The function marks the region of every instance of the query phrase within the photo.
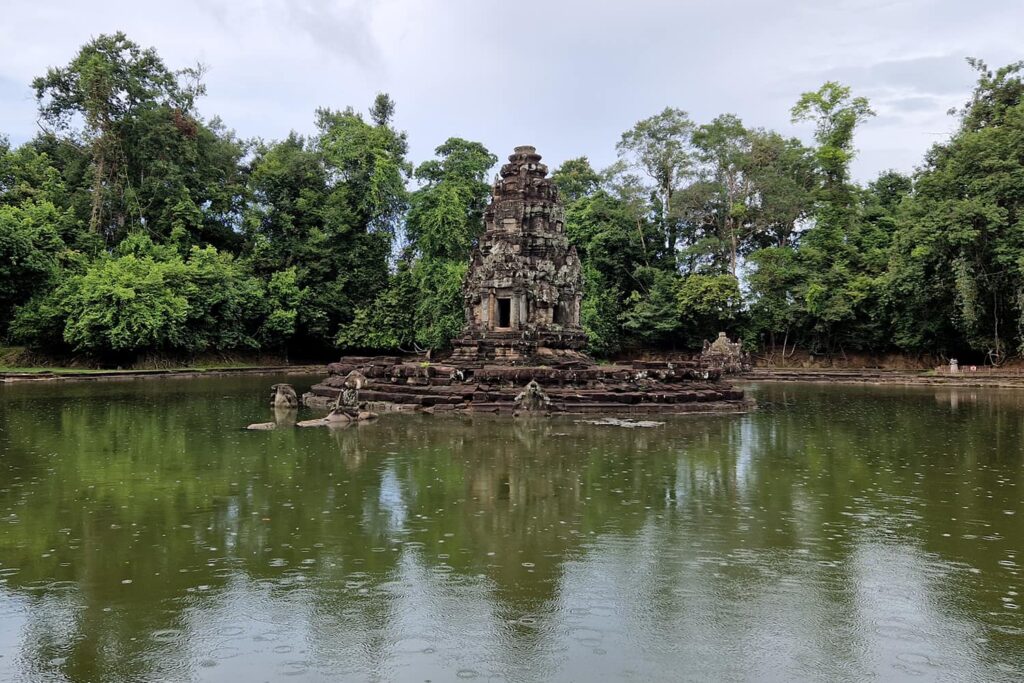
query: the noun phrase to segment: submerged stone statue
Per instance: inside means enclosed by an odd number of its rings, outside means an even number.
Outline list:
[[[586,336],[580,324],[580,306],[582,295],[581,263],[564,232],[564,215],[557,188],[547,174],[547,169],[533,146],[519,146],[509,157],[493,187],[491,201],[484,214],[485,229],[473,254],[463,288],[466,322],[462,336],[454,341],[454,361],[492,360],[519,363],[537,356],[572,356],[586,347]]]
[[[290,384],[282,383],[272,385],[272,396],[271,405],[276,408],[297,408],[299,405],[299,399],[293,387]]]
[[[268,431],[289,427],[345,426],[350,423],[371,421],[377,418],[377,414],[366,409],[365,404],[359,400],[359,391],[368,380],[360,373],[354,370],[345,377],[342,390],[338,394],[333,406],[327,416],[310,420],[297,421],[299,398],[290,384],[276,384],[272,386],[272,398],[271,403],[274,413],[274,421],[249,424],[246,429],[252,431]]]
[[[276,429],[295,426],[297,417],[297,410],[299,406],[299,399],[293,387],[288,384],[281,383],[272,385],[271,400],[270,404],[274,413],[274,418],[273,422],[254,423],[247,426],[246,429],[254,431],[268,431]]]
[[[514,398],[516,412],[528,412],[532,413],[545,412],[549,411],[551,400],[543,390],[536,380],[531,380],[526,386],[523,391]]]
[[[368,380],[360,371],[354,370],[347,374],[343,381],[341,390],[338,394],[334,406],[326,417],[316,420],[309,420],[298,423],[299,427],[320,426],[332,426],[354,422],[362,422],[376,419],[379,415],[366,409],[365,404],[360,401],[359,392]]]

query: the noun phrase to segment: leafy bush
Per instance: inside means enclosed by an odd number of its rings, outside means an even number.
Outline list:
[[[294,269],[275,273],[268,285],[249,273],[241,262],[211,246],[190,248],[185,259],[171,245],[156,245],[147,237],[135,233],[120,244],[116,254],[97,259],[80,273],[67,273],[60,285],[19,310],[14,330],[21,341],[41,347],[58,328],[61,338],[70,350],[101,356],[125,356],[156,352],[193,354],[208,351],[228,351],[260,348],[261,344],[282,345],[294,332],[295,320],[303,292],[296,287]]]

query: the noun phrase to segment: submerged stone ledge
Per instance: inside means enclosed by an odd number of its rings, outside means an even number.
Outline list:
[[[379,412],[410,411],[433,413],[450,411],[508,413],[522,412],[517,400],[531,382],[536,382],[548,400],[544,407],[544,413],[610,413],[657,414],[745,410],[752,405],[743,392],[724,381],[721,369],[704,366],[700,361],[668,362],[640,361],[628,364],[603,365],[580,360],[546,365],[476,365],[418,362],[414,359],[391,357],[346,357],[328,367],[330,375],[304,395],[303,402],[309,407],[328,411],[337,404],[351,375],[357,373],[365,378],[358,391],[358,403],[366,409]]]

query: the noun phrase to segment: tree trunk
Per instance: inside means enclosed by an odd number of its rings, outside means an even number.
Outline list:
[[[735,222],[735,218],[730,218],[730,225],[731,255],[731,273],[733,277],[736,277],[737,267],[737,240]]]
[[[666,232],[666,244],[673,266],[674,271],[677,267],[676,258],[676,244],[677,238],[675,226],[671,220],[670,216],[672,191],[670,187],[666,187],[662,218]]]
[[[645,265],[650,265],[647,250],[646,241],[644,236],[640,219],[638,218],[636,221],[636,225],[642,249]]]
[[[99,144],[94,145],[94,175],[92,195],[92,201],[90,221],[90,228],[93,232],[100,233],[100,222],[102,214],[103,188],[104,177],[106,169],[105,156],[102,152]]]

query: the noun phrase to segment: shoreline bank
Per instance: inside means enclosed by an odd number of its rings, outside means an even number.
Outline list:
[[[843,369],[769,368],[756,367],[748,373],[731,377],[730,381],[738,383],[814,383],[980,387],[1024,389],[1024,372],[996,372],[974,373],[966,370],[957,375],[937,374],[933,371],[919,371],[868,369]],[[28,382],[104,381],[206,377],[236,375],[304,374],[328,376],[327,364],[304,364],[299,365],[249,366],[244,367],[102,370],[67,368],[20,370],[0,370],[0,384]]]
[[[206,377],[225,375],[311,374],[326,374],[326,364],[318,365],[293,365],[205,368],[184,368],[141,370],[90,370],[71,368],[62,368],[31,370],[0,370],[0,384],[26,382],[124,380],[177,378]]]
[[[939,374],[932,371],[916,371],[869,369],[837,369],[755,368],[750,372],[735,378],[735,382],[771,382],[856,384],[981,387],[996,388],[1024,388],[1024,374],[1016,371],[984,371],[972,372],[966,369],[958,374]]]

